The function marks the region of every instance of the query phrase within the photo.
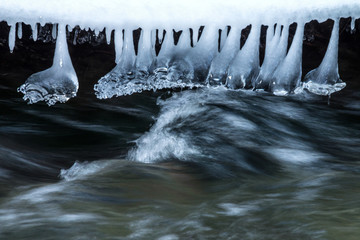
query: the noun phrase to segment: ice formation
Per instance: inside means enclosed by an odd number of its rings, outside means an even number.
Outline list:
[[[299,86],[301,81],[302,67],[302,51],[303,45],[302,47],[304,32],[304,24],[298,21],[296,32],[294,37],[290,48],[286,56],[279,65],[270,79],[270,88],[272,92],[276,95],[285,95],[294,91]]]
[[[16,37],[21,40],[23,23],[32,26],[32,37],[35,42],[41,32],[41,26],[47,23],[53,24],[51,35],[54,40],[58,34],[53,66],[49,69],[32,75],[19,89],[24,95],[24,99],[32,103],[43,100],[50,105],[56,102],[64,102],[77,94],[78,82],[67,48],[66,35],[66,24],[69,31],[74,31],[72,42],[76,45],[79,29],[91,30],[95,35],[104,34],[108,45],[113,39],[115,47],[115,56],[116,67],[98,81],[94,88],[98,98],[106,98],[131,94],[148,90],[156,90],[166,88],[179,88],[223,85],[231,89],[241,88],[270,91],[277,95],[293,94],[298,89],[306,89],[314,94],[328,95],[345,87],[338,74],[337,56],[339,32],[339,18],[344,17],[352,17],[351,28],[355,32],[355,19],[360,17],[360,5],[357,0],[314,1],[282,0],[266,1],[206,0],[192,1],[188,0],[126,1],[105,0],[88,2],[84,0],[72,1],[68,0],[58,1],[35,0],[31,1],[21,0],[14,1],[0,0],[0,18],[6,21],[10,27],[8,42],[10,51],[16,50]],[[320,66],[306,75],[304,83],[301,83],[302,63],[302,48],[305,23],[315,19],[321,22],[329,19],[335,19],[330,42],[325,56]],[[261,29],[267,29],[264,61],[261,66],[259,53]],[[289,26],[296,22],[296,32],[288,51]],[[251,30],[243,46],[240,50],[241,32],[246,27]],[[133,38],[138,33],[139,42]]]
[[[255,84],[255,80],[258,76],[260,67],[259,64],[259,55],[260,33],[260,27],[254,24],[251,28],[250,33],[241,51],[238,51],[236,56],[231,63],[228,70],[227,76],[227,80],[226,84],[229,88],[233,89],[242,88],[252,88]]]
[[[319,67],[309,72],[305,77],[303,88],[315,94],[322,95],[329,95],[344,88],[347,85],[340,78],[338,71],[338,53],[339,31],[339,19],[335,19],[333,28],[329,44],[325,55]]]
[[[24,100],[28,100],[31,103],[35,103],[41,101],[45,101],[49,106],[54,104],[57,102],[65,102],[76,95],[79,86],[77,77],[71,61],[67,46],[66,33],[66,29],[65,25],[60,24],[58,28],[58,36],[56,41],[56,45],[53,63],[52,67],[43,71],[31,75],[22,86],[20,86],[18,90],[24,94]]]

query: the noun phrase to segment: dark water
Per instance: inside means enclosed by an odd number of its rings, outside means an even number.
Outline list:
[[[303,95],[295,97],[279,97],[248,91],[234,92],[220,88],[194,90],[175,93],[151,93],[105,101],[82,98],[50,108],[44,105],[28,106],[18,98],[1,99],[0,158],[0,239],[281,239],[357,239],[360,233],[360,176],[360,92],[353,92],[334,100],[328,106],[326,99]]]
[[[332,97],[328,105],[328,99],[305,94],[289,97],[280,97],[249,91],[229,91],[222,88],[150,93],[146,93],[107,100],[96,100],[92,90],[93,83],[113,67],[110,48],[77,47],[82,51],[77,52],[74,46],[69,47],[80,82],[80,90],[77,98],[50,108],[46,104],[26,105],[16,90],[29,75],[51,64],[52,49],[47,45],[18,45],[13,55],[9,55],[2,44],[1,53],[0,110],[0,239],[260,239],[358,239],[360,231],[360,126],[359,47],[351,39],[340,45],[354,48],[340,48],[340,75],[349,84],[346,89]],[[311,56],[304,59],[304,69],[316,67]],[[315,48],[316,42],[304,47]],[[350,35],[341,35],[343,40]]]

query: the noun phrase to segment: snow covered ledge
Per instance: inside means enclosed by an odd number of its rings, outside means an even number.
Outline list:
[[[329,59],[337,58],[338,21],[341,17],[352,17],[353,21],[360,16],[360,4],[358,0],[328,1],[324,0],[312,1],[308,0],[240,1],[231,0],[167,1],[169,0],[143,1],[106,0],[89,2],[82,0],[73,1],[68,0],[58,1],[35,0],[31,1],[21,0],[14,1],[0,0],[0,19],[10,24],[9,43],[10,52],[14,48],[16,36],[15,26],[18,26],[17,35],[20,40],[22,26],[21,22],[32,25],[34,41],[38,36],[38,24],[54,23],[52,36],[56,37],[56,24],[63,26],[68,25],[69,32],[75,25],[83,29],[92,29],[97,33],[104,30],[109,43],[112,30],[116,30],[114,35],[117,66],[108,74],[101,78],[95,88],[96,94],[100,98],[125,95],[146,90],[176,87],[192,87],[206,84],[214,85],[223,84],[231,88],[252,88],[269,90],[278,95],[285,95],[296,92],[301,80],[301,53],[304,24],[312,20],[324,21],[330,18],[334,20],[332,43],[319,69],[326,69],[321,66],[335,66],[328,71],[321,71],[316,81],[331,88],[333,79],[326,79],[330,76],[336,76],[336,82],[345,87],[338,75],[337,63],[330,64]],[[72,80],[75,87],[68,93],[63,88],[64,84],[52,84],[43,91],[48,79],[44,77],[37,85],[32,82],[31,94],[24,87],[20,89],[31,103],[51,98],[48,104],[53,104],[57,101],[63,102],[77,93],[77,77],[70,61],[66,60],[67,65],[52,72],[52,79]],[[258,58],[259,31],[261,25],[268,26],[266,43],[267,47],[263,66],[259,66]],[[57,39],[57,45],[66,46],[55,50],[54,67],[59,59],[70,59],[65,41]],[[292,44],[286,54],[289,25],[297,22],[297,35],[299,40]],[[242,29],[251,24],[251,31],[244,47],[240,50],[238,45]],[[132,31],[141,27],[139,45],[134,47]],[[182,31],[176,46],[171,31]],[[160,52],[155,54],[154,41],[162,42]],[[321,94],[331,94],[334,89],[327,91],[316,91]],[[73,77],[68,79],[68,69]],[[38,86],[43,88],[34,94]],[[222,34],[218,34],[218,29],[223,29]],[[221,41],[218,52],[218,41],[220,37]],[[134,48],[139,48],[136,55]],[[64,57],[58,59],[59,54]],[[227,25],[232,27],[226,30]],[[52,93],[60,91],[57,95]],[[199,81],[199,75],[203,78]],[[33,98],[39,95],[38,99]]]
[[[73,27],[78,25],[82,28],[87,28],[103,30],[104,26],[108,29],[129,28],[135,29],[139,27],[154,29],[182,29],[210,25],[218,27],[230,26],[247,25],[254,23],[259,23],[263,25],[268,25],[276,23],[287,23],[300,21],[307,22],[313,20],[324,21],[329,18],[334,19],[342,17],[360,17],[360,4],[358,0],[276,0],[255,0],[251,1],[237,0],[158,0],[154,1],[144,0],[103,0],[99,1],[75,0],[63,0],[59,1],[51,0],[18,0],[14,1],[0,0],[0,19],[9,22],[22,22],[33,25],[37,23],[43,24],[48,23],[60,23],[67,24]]]

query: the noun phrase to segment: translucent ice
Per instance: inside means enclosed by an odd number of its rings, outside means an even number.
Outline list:
[[[200,31],[199,27],[194,27],[196,28],[192,28],[192,39],[193,45],[194,47],[197,43],[199,39],[199,29]]]
[[[38,24],[36,23],[35,22],[32,26],[32,32],[33,40],[36,41],[38,37]]]
[[[284,59],[286,55],[287,51],[289,31],[289,25],[285,24],[283,27],[280,39],[280,41],[278,33],[274,35],[276,36],[271,40],[270,50],[269,51],[269,55],[266,55],[258,77],[255,84],[255,89],[263,89],[267,90],[272,82],[272,78],[279,65]],[[280,30],[280,26],[277,26],[277,33]]]
[[[338,71],[338,52],[339,30],[339,19],[335,19],[333,28],[327,50],[325,55],[319,67],[311,71],[305,76],[303,88],[315,94],[320,95],[329,95],[344,88],[347,85],[340,78]]]
[[[265,57],[258,76],[256,80],[255,81],[255,88],[258,89],[263,89],[267,90],[270,83],[270,78],[281,59],[278,58],[278,45],[280,44],[280,40],[281,26],[277,25],[275,31],[275,35],[272,35],[272,28],[270,25],[267,31],[267,38],[270,39],[266,41]]]
[[[218,28],[211,26],[205,26],[203,30],[199,40],[195,47],[187,54],[187,59],[192,65],[194,69],[194,82],[203,83],[206,78],[211,62],[218,53]]]
[[[22,22],[19,22],[18,24],[17,35],[19,39],[22,39],[22,33],[23,35],[22,30]]]
[[[114,96],[130,95],[131,94],[139,91],[136,86],[132,86],[130,82],[135,78],[135,74],[134,70],[136,57],[135,52],[133,40],[133,31],[130,29],[125,29],[124,33],[122,49],[117,65],[110,72],[100,79],[94,87],[95,93],[99,99],[110,98]],[[119,42],[118,36],[119,35],[115,34],[115,45]],[[118,57],[118,52],[116,54]],[[115,48],[118,49],[118,47]]]
[[[118,63],[122,54],[123,46],[123,33],[121,29],[116,29],[114,35],[115,54],[115,63]]]
[[[105,28],[105,31],[107,44],[110,44],[111,42],[111,37],[112,29],[108,28]]]
[[[58,28],[58,37],[56,41],[56,45],[53,63],[52,67],[46,70],[34,74],[29,77],[23,85],[18,88],[18,91],[24,94],[23,100],[28,100],[30,104],[41,101],[45,101],[49,106],[58,102],[62,103],[75,96],[79,88],[78,80],[69,55],[66,38],[66,30],[65,25],[60,24]]]
[[[55,39],[56,39],[57,35],[57,24],[53,24],[52,31],[52,38]]]
[[[48,23],[53,24],[59,22],[66,23],[72,26],[78,26],[74,31],[74,44],[79,40],[78,29],[92,30],[97,36],[103,28],[107,43],[110,43],[112,30],[114,29],[115,61],[118,65],[95,85],[96,95],[100,98],[125,95],[152,89],[201,86],[207,83],[211,85],[224,84],[230,88],[250,88],[270,90],[277,94],[286,94],[293,91],[301,76],[301,38],[300,27],[287,55],[287,48],[289,23],[301,20],[301,24],[313,20],[323,21],[329,18],[334,19],[353,16],[351,27],[354,28],[356,18],[360,18],[360,6],[358,0],[301,0],[260,0],[248,1],[228,0],[162,0],[152,1],[142,0],[124,1],[104,0],[100,1],[70,0],[55,1],[41,0],[20,0],[14,1],[0,0],[0,21],[4,20],[10,23],[9,46],[11,52],[15,45],[16,22],[23,22],[32,26],[32,38],[37,41],[39,23],[41,27]],[[330,57],[326,57],[317,71],[308,74],[313,77],[305,83],[304,87],[320,94],[328,94],[345,86],[340,80],[334,83],[325,85],[314,79],[319,76],[334,79],[330,75],[334,72],[325,66],[335,67]],[[269,26],[267,33],[265,57],[261,68],[259,67],[260,25]],[[252,25],[250,34],[243,48],[239,51],[239,41],[237,41],[241,27]],[[133,38],[133,31],[142,28],[138,46],[134,46],[138,40]],[[174,45],[174,30],[182,32],[178,44]],[[155,42],[162,45],[157,56],[155,56]],[[22,25],[18,24],[18,37],[21,38]],[[55,25],[53,31],[53,38],[57,37]],[[327,55],[335,56],[329,48]],[[139,50],[136,57],[135,48]]]
[[[296,33],[293,39],[291,46],[287,55],[283,61],[280,64],[274,73],[271,80],[270,89],[275,95],[282,95],[287,94],[293,91],[300,85],[302,70],[302,50],[303,46],[304,24],[300,22],[297,25]]]
[[[166,79],[171,83],[170,86],[176,87],[177,84],[180,83],[179,87],[183,87],[181,83],[185,84],[193,79],[194,74],[193,67],[191,63],[187,58],[188,53],[192,50],[191,47],[190,29],[184,29],[181,34],[179,40],[177,44],[173,49],[174,52],[170,62],[169,63],[168,71]]]
[[[230,63],[233,59],[240,49],[240,43],[241,29],[235,27],[231,28],[231,29],[227,38],[224,37],[224,34],[221,35],[225,42],[223,47],[221,51],[213,60],[210,67],[206,82],[211,85],[225,84],[227,73],[227,69]]]
[[[11,24],[10,27],[10,29],[8,41],[10,51],[12,54],[15,45],[16,33],[15,34],[16,24]]]
[[[257,77],[259,73],[259,55],[260,33],[260,26],[256,25],[252,25],[249,36],[242,49],[238,52],[236,56],[231,63],[228,70],[227,81],[227,86],[232,89],[243,88],[250,88],[254,86],[254,82]]]

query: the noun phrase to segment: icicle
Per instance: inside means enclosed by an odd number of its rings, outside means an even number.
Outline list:
[[[260,68],[259,63],[259,53],[260,37],[261,27],[258,25],[252,25],[249,36],[242,49],[239,51],[229,67],[228,72],[227,81],[226,85],[230,88],[234,89],[241,88],[250,88],[254,86],[254,82],[257,77],[259,73]]]
[[[109,28],[105,28],[106,39],[108,46],[111,42],[111,37],[112,29]]]
[[[68,32],[72,32],[74,28],[75,27],[73,27],[69,25],[67,25],[67,28]]]
[[[22,39],[22,33],[23,35],[22,26],[22,22],[19,22],[18,25],[17,33],[18,39]]]
[[[192,81],[193,77],[193,67],[191,63],[186,58],[188,54],[191,49],[190,29],[184,29],[180,35],[179,40],[177,44],[173,49],[172,57],[168,64],[168,71],[166,77],[167,81],[163,82],[160,80],[161,84],[157,84],[157,89],[162,88],[180,87],[184,87],[188,83]]]
[[[156,29],[153,29],[151,32],[151,45],[153,53],[153,56],[155,59],[156,55],[156,49],[155,51],[156,46],[155,48],[157,38],[156,31]]]
[[[205,26],[199,40],[195,47],[190,51],[187,57],[193,66],[195,71],[195,81],[202,82],[206,79],[207,75],[211,62],[218,53],[218,29],[210,26]]]
[[[346,85],[340,78],[338,71],[338,53],[339,31],[339,19],[335,19],[333,28],[327,50],[325,55],[319,67],[311,71],[305,76],[304,82],[304,88],[313,93],[319,95],[326,95],[330,96],[334,92],[342,90]]]
[[[267,49],[269,45],[270,46],[271,43],[274,36],[275,36],[274,29],[274,25],[269,25],[271,26],[268,26],[266,37],[266,47]],[[268,54],[268,51],[267,52]]]
[[[122,51],[118,65],[121,69],[129,74],[133,74],[129,72],[131,72],[135,62],[135,54],[133,38],[133,31],[130,29],[125,29],[124,32],[124,39]]]
[[[38,35],[38,25],[36,22],[33,26],[32,24],[32,32],[33,40],[36,41],[37,41]]]
[[[304,23],[300,22],[297,25],[297,29],[290,48],[288,53],[284,60],[280,64],[276,71],[274,73],[270,86],[271,91],[276,95],[285,95],[293,91],[300,85],[302,70],[302,51],[303,45],[304,27]]]
[[[190,33],[189,29],[184,29],[181,34],[179,38],[179,40],[176,46],[177,53],[181,54],[185,52],[191,46],[190,43],[191,39],[190,38]]]
[[[28,100],[30,104],[40,101],[46,101],[49,106],[58,102],[62,103],[75,96],[79,86],[77,77],[74,69],[71,60],[68,50],[66,36],[66,26],[60,23],[58,30],[58,34],[52,68],[31,75],[26,81],[18,90],[24,94],[23,100]]]
[[[14,24],[10,24],[10,29],[8,41],[10,52],[11,53],[12,53],[15,45],[16,33],[16,23]]]
[[[271,78],[279,63],[283,60],[286,55],[288,40],[288,27],[286,24],[283,28],[282,33],[280,38],[280,32],[281,26],[277,24],[275,35],[272,39],[267,49],[266,49],[264,61],[261,67],[259,75],[255,82],[255,89],[263,89],[267,90],[269,86]]]
[[[139,77],[143,77],[148,76],[149,72],[149,69],[152,63],[154,55],[152,44],[152,33],[150,30],[146,29],[142,29],[139,41],[138,52],[138,54],[136,58],[136,68],[138,72],[139,72],[141,76]]]
[[[222,30],[219,37],[220,37],[220,44],[219,49],[221,52],[226,42],[226,40],[228,36],[228,27],[226,27],[223,29]]]
[[[138,56],[135,55],[133,36],[133,31],[130,29],[124,29],[123,45],[122,43],[121,30],[115,30],[114,41],[115,41],[116,57],[117,64],[115,68],[99,80],[97,84],[94,87],[96,96],[101,99],[108,98],[115,96],[121,96],[128,95],[145,90],[151,89],[150,85],[145,82],[144,79],[148,74],[148,70],[151,63],[151,59],[152,55],[151,50],[152,50],[151,43],[151,31],[146,30],[141,33],[138,48]],[[121,44],[122,46],[122,52],[119,51]],[[139,66],[139,70],[135,68]]]
[[[157,38],[160,44],[161,44],[164,38],[164,30],[162,30],[158,29],[157,34]]]
[[[115,63],[117,63],[121,60],[120,59],[122,53],[123,45],[123,31],[120,29],[116,29],[114,33],[114,37],[115,53]]]
[[[192,30],[193,35],[192,38],[193,46],[197,46],[196,45],[199,39],[199,27],[196,27],[192,29],[193,31]]]
[[[169,63],[174,53],[174,43],[172,34],[172,30],[166,30],[165,36],[162,37],[163,39],[162,45],[161,46],[160,51],[157,58],[156,57],[156,61],[154,64],[154,68],[167,68],[169,67]]]
[[[240,49],[240,43],[241,29],[233,27],[232,28],[222,50],[213,60],[211,64],[210,69],[206,81],[207,84],[214,85],[224,84],[226,79],[226,71],[229,64],[233,59]]]
[[[94,31],[95,36],[98,37],[100,32],[101,31],[97,28],[95,28]]]
[[[52,38],[55,39],[56,39],[57,33],[57,24],[53,24],[52,31]]]
[[[352,17],[351,22],[351,33],[355,33],[356,29],[355,28],[355,24],[356,18],[354,17]]]
[[[75,28],[73,40],[73,45],[76,45],[77,41],[78,34],[79,30],[76,28]]]

